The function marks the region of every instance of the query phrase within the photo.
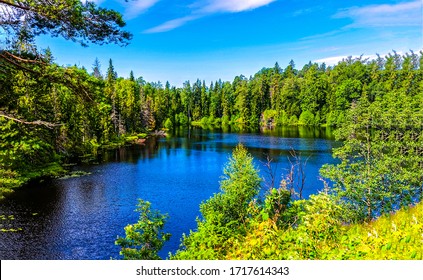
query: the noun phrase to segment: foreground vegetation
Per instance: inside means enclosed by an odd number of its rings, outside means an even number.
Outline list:
[[[371,220],[360,220],[361,213],[350,211],[350,203],[360,203],[360,201],[345,201],[339,196],[328,190],[312,196],[308,199],[292,200],[295,192],[287,180],[283,180],[280,186],[271,188],[261,200],[258,196],[260,181],[257,170],[252,163],[252,158],[243,146],[239,145],[234,151],[232,156],[224,171],[225,177],[221,184],[221,191],[200,205],[202,217],[197,220],[197,229],[184,236],[180,250],[169,258],[174,259],[254,259],[258,260],[275,259],[317,259],[321,260],[350,259],[358,260],[365,259],[423,259],[423,202],[404,207],[394,213],[388,213]],[[122,247],[121,253],[125,259],[159,259],[157,253],[169,236],[161,230],[168,216],[147,209],[136,225],[128,225],[125,229],[126,237],[118,239],[116,243]],[[140,201],[140,211],[145,206],[145,202]]]
[[[253,221],[247,235],[236,238],[228,244],[228,252],[220,257],[224,259],[253,259],[257,260],[270,259],[283,259],[304,260],[308,259],[323,260],[386,260],[390,259],[403,260],[423,260],[423,203],[402,209],[394,214],[388,214],[370,222],[355,223],[347,225],[342,223],[342,209],[335,203],[330,195],[323,193],[311,196],[309,201],[297,201],[295,205],[301,209],[294,227],[282,228],[273,220]]]

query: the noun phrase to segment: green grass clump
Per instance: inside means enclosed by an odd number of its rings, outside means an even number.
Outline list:
[[[339,256],[346,259],[371,259],[380,260],[385,259],[408,260],[423,260],[423,203],[419,203],[418,205],[400,210],[394,214],[383,216],[372,222],[350,226],[342,237]]]

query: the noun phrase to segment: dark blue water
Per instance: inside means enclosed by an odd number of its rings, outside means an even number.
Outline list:
[[[197,226],[195,220],[199,215],[199,204],[218,191],[223,169],[234,147],[239,143],[243,143],[254,157],[257,166],[265,178],[263,194],[271,180],[263,164],[268,156],[273,159],[272,167],[278,183],[289,167],[290,150],[294,149],[305,160],[306,182],[303,193],[305,197],[323,188],[322,184],[318,179],[318,171],[323,164],[332,162],[331,149],[337,145],[328,130],[301,128],[286,128],[258,133],[236,133],[196,129],[189,131],[176,131],[166,138],[151,138],[145,144],[126,147],[103,154],[99,165],[77,165],[74,169],[90,172],[92,174],[76,178],[48,180],[19,189],[6,199],[0,202],[0,215],[5,215],[0,227],[4,229],[23,229],[15,232],[0,232],[0,259],[102,259],[119,258],[119,247],[113,244],[118,234],[123,237],[125,225],[135,223],[138,219],[138,213],[134,212],[138,198],[150,201],[153,208],[170,215],[165,229],[173,235],[167,244],[160,255],[165,259],[169,253],[177,250],[183,233],[188,233]]]

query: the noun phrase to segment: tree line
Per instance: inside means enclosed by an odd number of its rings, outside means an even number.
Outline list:
[[[132,88],[136,88],[134,100],[139,99],[144,105],[134,107],[143,108],[141,115],[144,119],[143,122],[147,129],[162,128],[170,128],[191,123],[212,126],[236,125],[243,129],[257,129],[261,126],[290,125],[317,125],[338,126],[345,121],[345,114],[353,102],[359,99],[364,93],[372,103],[382,92],[401,91],[416,92],[422,79],[421,74],[423,57],[421,51],[418,55],[412,51],[403,55],[394,52],[383,57],[378,55],[377,59],[369,60],[362,57],[356,58],[348,57],[334,66],[328,67],[324,64],[308,63],[301,70],[297,70],[293,61],[283,70],[277,62],[273,68],[264,68],[248,78],[242,75],[236,76],[232,82],[218,80],[207,85],[205,81],[197,80],[193,83],[186,81],[182,87],[171,86],[168,82],[164,85],[160,82],[146,82],[142,78],[134,79],[131,71],[129,80],[132,84]],[[125,87],[128,79],[122,79],[116,86],[120,89]],[[114,69],[110,61],[107,73]],[[126,95],[130,96],[131,92],[126,89]]]

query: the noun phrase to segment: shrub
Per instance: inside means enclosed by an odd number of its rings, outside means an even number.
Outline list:
[[[120,254],[125,258],[129,260],[146,259],[157,260],[161,258],[157,255],[166,241],[170,239],[170,234],[162,232],[167,216],[156,210],[151,210],[151,204],[150,202],[139,199],[137,210],[135,211],[140,212],[140,218],[136,224],[127,225],[125,228],[125,237],[118,237],[114,244],[121,246]]]
[[[169,119],[171,118],[167,118],[164,124],[164,127],[167,129],[171,129],[173,128],[173,124],[171,120]]]
[[[298,125],[298,119],[296,115],[294,115],[290,117],[289,121],[289,125]]]
[[[300,125],[314,125],[314,115],[309,111],[305,111],[301,113],[298,123]]]

